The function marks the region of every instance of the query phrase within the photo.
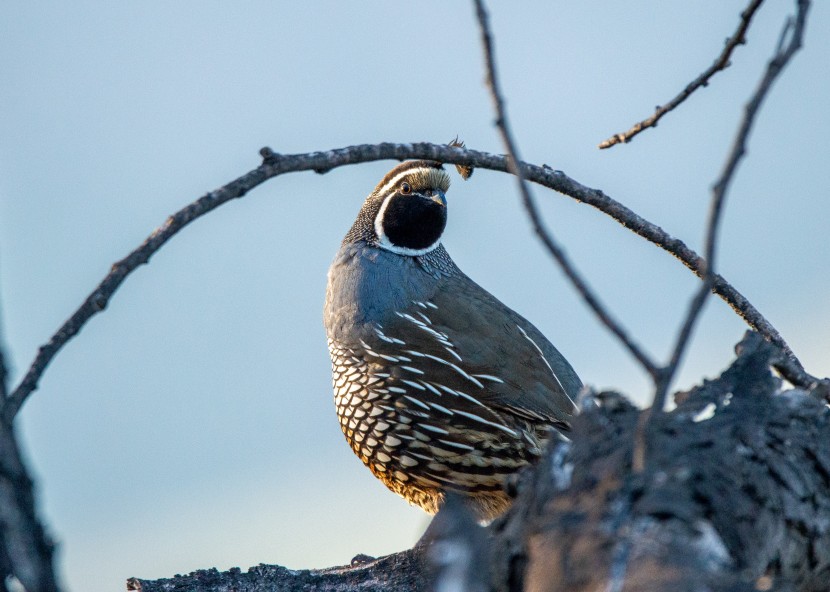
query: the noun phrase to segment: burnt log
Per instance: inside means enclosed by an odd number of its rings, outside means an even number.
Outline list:
[[[244,572],[208,570],[164,580],[130,579],[127,590],[147,592],[223,592],[387,590],[498,591],[636,592],[749,591],[765,590],[811,592],[830,591],[830,412],[826,404],[827,384],[822,382],[810,390],[786,388],[771,369],[781,352],[752,332],[737,347],[738,357],[718,379],[705,382],[691,391],[675,395],[676,409],[653,417],[646,433],[646,462],[641,472],[632,471],[634,433],[643,413],[617,393],[585,394],[569,442],[554,443],[544,461],[520,475],[515,484],[515,501],[509,512],[486,528],[476,525],[462,503],[452,499],[437,516],[424,545],[359,566],[302,571],[262,565]]]

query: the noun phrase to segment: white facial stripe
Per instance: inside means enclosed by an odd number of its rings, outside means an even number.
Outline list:
[[[403,178],[407,176],[420,173],[420,174],[425,175],[434,170],[432,167],[415,167],[402,171],[385,184],[380,189],[377,193],[379,195],[386,193],[389,189],[395,186]]]
[[[383,202],[379,210],[374,222],[375,233],[378,238],[378,242],[379,246],[396,254],[411,256],[421,256],[437,248],[440,244],[440,238],[433,244],[423,249],[413,249],[394,245],[385,234],[382,223],[383,218],[390,199],[396,195],[391,193]],[[394,183],[402,176],[412,171],[407,171],[397,176],[384,187]]]

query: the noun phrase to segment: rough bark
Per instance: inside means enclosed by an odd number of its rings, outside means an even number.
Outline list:
[[[676,396],[677,409],[653,418],[648,433],[644,471],[631,471],[633,435],[642,412],[615,392],[585,396],[569,443],[558,443],[540,465],[524,473],[516,484],[516,502],[508,513],[486,529],[476,526],[461,503],[449,503],[429,529],[433,542],[426,553],[416,548],[365,565],[314,571],[292,571],[276,566],[258,566],[246,572],[210,570],[163,580],[129,580],[127,589],[148,592],[258,592],[268,590],[486,590],[655,592],[774,590],[814,592],[830,590],[830,412],[815,394],[797,389],[785,390],[770,369],[782,353],[751,332],[738,347],[738,359],[719,378]]]
[[[371,562],[353,567],[347,566],[316,570],[291,570],[281,566],[260,564],[243,572],[237,567],[223,573],[215,569],[199,570],[188,575],[150,581],[133,578],[127,581],[127,590],[147,592],[269,592],[302,590],[307,591],[332,592],[351,590],[371,591],[376,590],[427,590],[430,585],[422,552],[417,548],[381,558]]]

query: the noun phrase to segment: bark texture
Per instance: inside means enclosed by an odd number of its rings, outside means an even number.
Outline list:
[[[430,528],[431,545],[395,554],[361,566],[302,571],[262,565],[243,572],[209,570],[162,580],[130,579],[127,589],[146,592],[207,592],[391,590],[482,591],[486,590],[651,592],[734,591],[766,590],[808,592],[830,591],[830,413],[820,394],[798,389],[782,390],[781,381],[770,371],[782,353],[752,332],[738,345],[738,358],[717,380],[707,381],[689,392],[676,395],[677,409],[654,417],[647,432],[645,469],[637,474],[631,470],[633,436],[642,413],[616,392],[588,395],[580,401],[582,412],[574,424],[571,442],[554,445],[544,462],[521,475],[515,484],[516,500],[509,513],[485,529],[475,524],[462,503],[451,499]]]

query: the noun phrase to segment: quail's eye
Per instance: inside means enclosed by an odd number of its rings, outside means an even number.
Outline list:
[[[409,183],[405,182],[401,184],[400,191],[402,194],[407,195],[411,193],[412,189]]]

